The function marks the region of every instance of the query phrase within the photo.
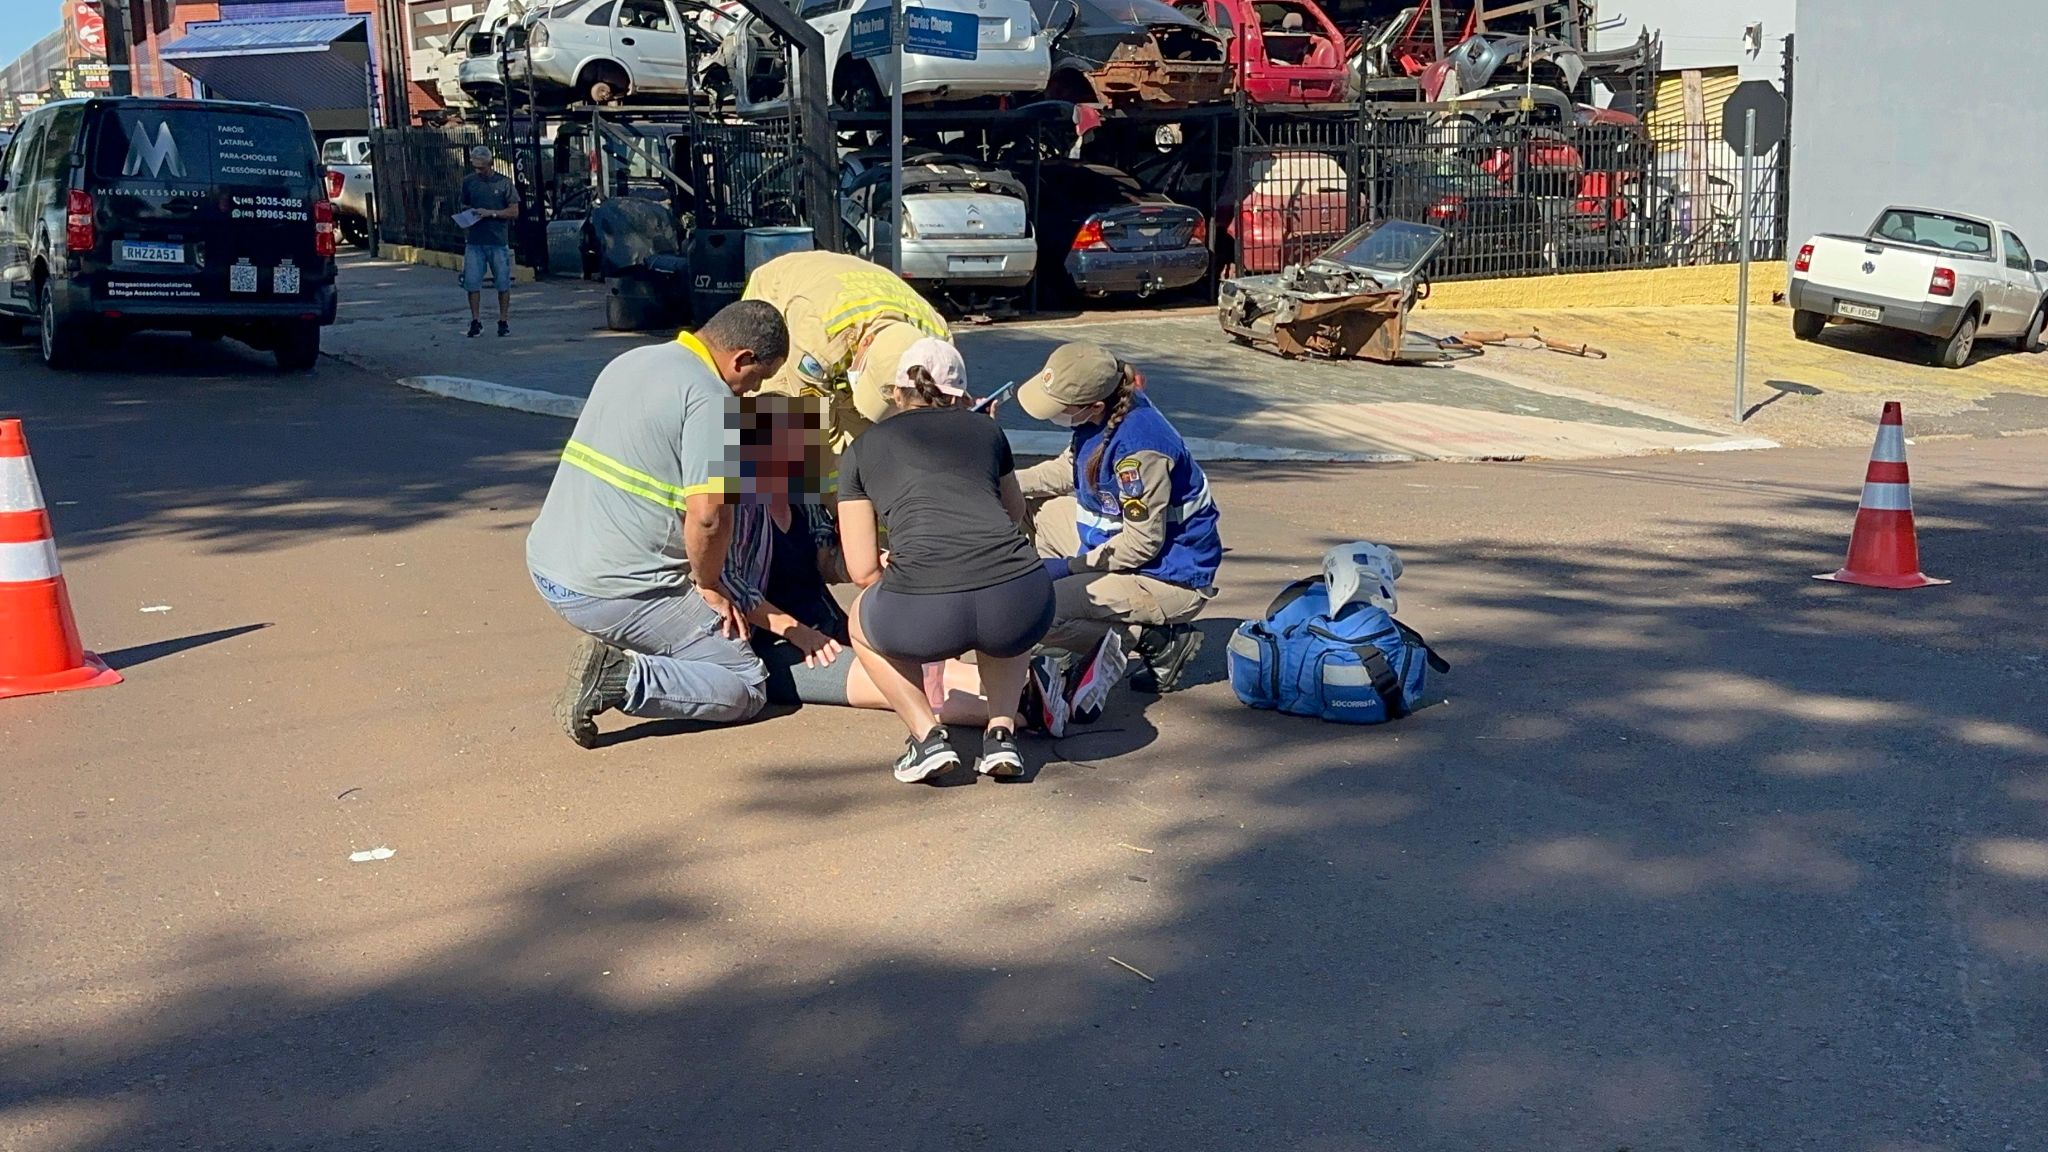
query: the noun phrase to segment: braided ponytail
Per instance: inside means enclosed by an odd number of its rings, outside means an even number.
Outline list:
[[[1099,490],[1103,488],[1101,469],[1105,455],[1118,427],[1136,405],[1138,396],[1144,386],[1143,376],[1128,364],[1118,361],[1121,378],[1115,390],[1106,399],[1104,430],[1082,470],[1091,485]]]
[[[952,407],[958,398],[940,389],[931,373],[922,365],[913,364],[908,367],[905,374],[912,384],[910,388],[897,387],[904,391],[913,391],[926,407]]]

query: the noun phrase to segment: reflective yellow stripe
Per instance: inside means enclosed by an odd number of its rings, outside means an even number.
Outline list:
[[[692,351],[716,374],[719,370],[717,365],[705,344],[690,331],[679,332],[676,342]]]
[[[834,335],[886,312],[892,312],[903,315],[905,319],[929,335],[943,339],[949,335],[943,320],[930,311],[929,305],[920,299],[912,303],[900,297],[885,297],[877,296],[842,302],[843,309],[827,320],[824,327],[828,335]]]
[[[611,458],[579,442],[571,440],[564,447],[562,459],[614,487],[673,509],[684,509],[688,496],[723,492],[726,485],[716,480],[686,488],[674,486]]]

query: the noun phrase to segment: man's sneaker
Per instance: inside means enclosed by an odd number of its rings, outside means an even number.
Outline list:
[[[631,655],[587,635],[579,641],[555,707],[555,716],[563,730],[579,747],[594,748],[599,737],[594,718],[608,710],[623,707],[627,698],[627,677],[632,664]]]
[[[1201,648],[1203,641],[1202,633],[1190,624],[1178,624],[1168,627],[1147,627],[1138,641],[1138,666],[1131,676],[1132,687],[1138,691],[1156,694],[1168,694],[1179,690],[1187,668]]]
[[[474,338],[480,336],[483,329],[481,319],[473,319],[470,324],[467,331],[468,337]]]
[[[1099,719],[1110,692],[1122,679],[1129,662],[1124,650],[1120,630],[1114,628],[1107,632],[1088,662],[1080,667],[1069,688],[1070,718],[1073,723],[1088,724]]]
[[[1065,736],[1069,718],[1069,702],[1065,682],[1066,678],[1058,658],[1050,653],[1042,653],[1032,659],[1019,710],[1026,725],[1055,739]]]
[[[508,337],[510,334],[510,329],[509,322],[500,320],[497,325],[497,337]]]
[[[907,739],[905,752],[894,765],[894,776],[900,782],[915,783],[960,764],[960,756],[950,747],[950,734],[943,724],[935,727],[922,739]]]
[[[997,779],[1012,779],[1023,775],[1024,765],[1012,732],[1005,727],[985,730],[982,751],[975,764],[976,773]]]

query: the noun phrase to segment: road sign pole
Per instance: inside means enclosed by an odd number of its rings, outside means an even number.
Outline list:
[[[1739,257],[1735,377],[1734,418],[1739,425],[1745,421],[1746,347],[1753,224],[1753,168],[1756,134],[1756,112],[1753,108],[1746,111],[1741,166],[1741,185],[1739,233],[1740,252]]]
[[[907,216],[904,204],[903,183],[903,142],[904,134],[903,111],[903,81],[905,73],[905,50],[906,32],[903,0],[892,0],[890,22],[890,57],[893,67],[894,80],[891,86],[890,104],[891,224],[894,230],[890,244],[890,270],[900,276],[903,266],[901,249]]]

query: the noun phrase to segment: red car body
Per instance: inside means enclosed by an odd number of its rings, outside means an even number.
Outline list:
[[[1224,32],[1231,48],[1229,58],[1239,86],[1254,103],[1319,103],[1344,100],[1349,76],[1342,35],[1320,6],[1310,0],[1181,0],[1178,9]]]
[[[1225,230],[1233,245],[1235,270],[1241,274],[1272,273],[1299,262],[1328,246],[1363,218],[1366,206],[1363,196],[1354,197],[1343,167],[1336,158],[1317,152],[1284,152],[1262,157],[1250,165],[1248,188],[1227,187],[1221,210],[1229,212]]]

